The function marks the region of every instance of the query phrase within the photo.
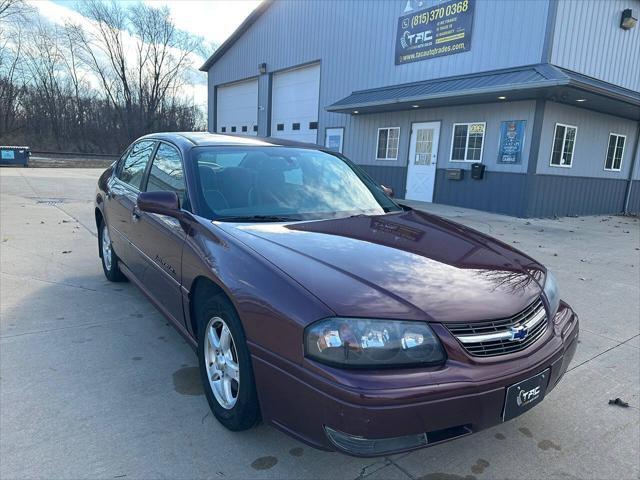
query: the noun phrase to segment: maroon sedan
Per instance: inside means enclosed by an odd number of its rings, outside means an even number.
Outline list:
[[[253,426],[260,418],[312,446],[362,456],[375,456],[423,447],[460,437],[514,418],[541,402],[566,371],[577,346],[578,318],[569,305],[560,300],[555,278],[540,263],[507,245],[471,229],[392,201],[390,192],[341,155],[314,147],[268,140],[195,133],[152,134],[139,139],[100,177],[95,202],[95,216],[99,234],[99,251],[106,277],[114,282],[127,278],[137,285],[197,351],[204,391],[214,415],[227,428],[238,431]]]

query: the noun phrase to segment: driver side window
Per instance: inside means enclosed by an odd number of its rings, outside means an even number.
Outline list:
[[[181,206],[183,206],[185,198],[185,184],[184,173],[180,153],[173,147],[165,143],[160,143],[152,164],[146,188],[147,192],[158,191],[173,191],[177,193]]]

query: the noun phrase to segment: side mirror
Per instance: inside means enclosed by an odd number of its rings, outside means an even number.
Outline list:
[[[394,192],[392,188],[382,185],[381,186],[382,189],[386,195],[392,198],[394,197]]]
[[[178,196],[176,192],[168,191],[157,191],[153,192],[141,192],[138,196],[137,201],[137,205],[140,211],[165,215],[175,217],[177,217],[180,210],[180,204]]]

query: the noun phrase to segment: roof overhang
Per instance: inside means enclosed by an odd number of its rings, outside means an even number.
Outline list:
[[[351,114],[360,114],[407,110],[419,108],[462,105],[536,99],[545,99],[640,121],[640,93],[570,71],[548,64],[539,64],[530,66],[451,77],[354,92],[350,95],[327,107],[327,111]]]

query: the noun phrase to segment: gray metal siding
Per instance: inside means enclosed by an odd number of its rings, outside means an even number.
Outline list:
[[[535,101],[516,102],[422,109],[413,109],[409,111],[347,116],[343,152],[356,163],[379,166],[406,166],[409,147],[411,123],[439,121],[441,125],[437,164],[439,168],[457,168],[470,169],[470,163],[449,161],[450,157],[453,123],[486,122],[483,156],[482,160],[488,170],[515,173],[526,172],[535,110]],[[500,123],[505,120],[527,120],[522,165],[503,165],[497,163]],[[400,127],[400,138],[398,161],[384,161],[376,160],[377,130],[383,127]]]
[[[394,192],[394,196],[401,199],[405,197],[406,179],[407,169],[405,167],[378,165],[358,165],[365,171],[378,183],[392,188]]]
[[[611,179],[575,177],[552,175],[534,175],[530,191],[526,216],[543,217],[579,215],[616,214],[623,211],[625,193],[627,181],[619,179]]]
[[[492,171],[486,172],[483,180],[475,180],[470,177],[469,172],[465,172],[462,180],[458,181],[446,179],[446,169],[437,169],[436,188],[434,194],[434,202],[476,209],[515,216],[525,216],[526,207],[527,175],[521,174]]]
[[[629,213],[633,213],[640,216],[640,181],[635,180],[637,181],[633,181],[628,210]]]
[[[333,2],[320,0],[298,1],[281,0],[274,3],[210,69],[210,94],[213,86],[256,76],[259,63],[266,62],[270,72],[320,60],[322,67],[319,128],[345,125],[345,115],[324,112],[324,108],[356,90],[535,63],[540,61],[548,1],[508,2],[500,0],[480,0],[476,2],[471,51],[398,66],[394,64],[395,37],[398,19],[403,13],[407,0],[378,1],[352,0]],[[525,18],[526,22],[512,20]]]
[[[269,110],[269,105],[271,82],[271,76],[268,74],[261,74],[258,79],[258,124],[258,136],[266,136],[270,133],[268,131],[270,120]]]
[[[225,83],[255,75],[259,63],[266,62],[270,72],[321,59],[329,63],[328,67],[335,86],[353,90],[467,73],[536,63],[540,60],[548,1],[517,2],[506,2],[502,0],[480,0],[476,2],[471,51],[399,66],[394,65],[395,38],[398,18],[402,15],[407,2],[403,0],[380,1],[350,0],[335,2],[320,0],[297,1],[281,0],[274,3],[210,70],[216,78],[216,84]],[[513,21],[514,18],[526,18],[526,22]],[[425,4],[438,3],[434,0]]]
[[[628,179],[636,137],[637,122],[584,109],[551,102],[546,102],[545,113],[538,162],[537,173],[541,174],[586,177],[595,177],[611,179]],[[555,123],[563,123],[578,127],[571,168],[551,167],[550,162]],[[627,135],[623,159],[621,172],[604,171],[604,165],[610,132]]]
[[[632,8],[636,17],[640,7],[640,0],[559,0],[555,25],[551,63],[636,91],[640,91],[640,30],[638,26],[626,31],[619,27],[622,11],[627,8]]]
[[[463,181],[452,181],[445,178],[445,170],[438,169],[434,202],[523,217],[556,217],[580,215],[617,214],[623,211],[625,194],[627,182],[620,179],[608,179],[546,175],[537,175],[531,176],[498,172],[488,172],[483,180],[472,180],[466,171]],[[632,193],[629,211],[640,212],[640,182],[636,181]]]

